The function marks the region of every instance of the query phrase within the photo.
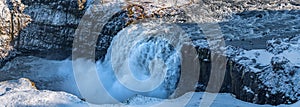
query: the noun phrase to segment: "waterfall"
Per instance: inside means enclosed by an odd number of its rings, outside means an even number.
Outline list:
[[[120,101],[123,101],[137,94],[152,97],[163,98],[167,98],[175,91],[180,75],[180,55],[176,47],[172,46],[171,43],[172,42],[165,38],[157,36],[151,36],[147,35],[148,30],[144,29],[135,29],[135,27],[129,27],[118,33],[114,38],[103,61],[99,60],[96,64],[98,74],[102,83],[111,96]],[[125,85],[132,84],[128,86],[137,87],[141,89],[147,89],[145,90],[137,90],[131,89],[124,85],[121,81],[123,81]],[[126,72],[127,68],[130,72]],[[165,35],[168,36],[175,36],[173,35]],[[130,79],[133,76],[134,80]],[[134,84],[136,80],[138,83]],[[146,90],[150,88],[152,90]]]

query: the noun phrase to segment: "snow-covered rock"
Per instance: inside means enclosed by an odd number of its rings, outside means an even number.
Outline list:
[[[127,100],[125,104],[129,106],[150,107],[148,106],[157,107],[172,106],[177,107],[181,107],[186,106],[191,107],[208,106],[207,104],[207,102],[201,102],[205,99],[204,94],[203,92],[190,92],[178,98],[174,99],[160,99],[142,96],[136,96],[130,99]],[[275,106],[264,104],[266,105],[260,105],[242,101],[238,99],[234,98],[235,97],[231,95],[233,94],[223,93],[219,93],[215,99],[213,99],[212,104],[208,107],[220,107],[224,106],[229,107],[273,107]],[[297,102],[297,103],[289,105],[282,104],[277,107],[298,107],[300,102]]]
[[[87,106],[87,103],[86,103],[75,96],[64,92],[58,92],[43,90],[37,90],[34,85],[29,79],[22,78],[17,80],[12,80],[1,82],[0,83],[0,104],[3,106],[76,106],[80,107],[83,106]]]
[[[172,106],[181,107],[185,105],[191,107],[198,107],[202,104],[206,104],[206,102],[202,102],[203,98],[205,100],[204,93],[200,92],[193,92],[187,93],[179,98],[173,99],[161,99],[149,97],[138,95],[133,97],[122,103],[118,104],[109,104],[97,105],[89,104],[79,99],[75,96],[64,92],[58,92],[43,90],[37,90],[29,79],[22,78],[17,80],[12,80],[0,82],[0,104],[3,106],[53,106],[66,107],[64,106],[73,107],[86,107],[90,106],[113,107],[130,107],[134,106],[145,107],[153,106],[155,107],[168,106]],[[217,94],[217,98],[212,101],[211,107],[229,106],[231,107],[235,106],[246,107],[253,107],[251,106],[260,107],[273,107],[270,105],[259,105],[241,101],[235,98],[230,94]],[[279,105],[278,107],[299,107],[299,102],[296,103],[291,105]]]
[[[299,100],[300,92],[299,94],[300,87],[299,83],[300,81],[298,77],[300,76],[300,66],[299,64],[300,60],[299,53],[300,55],[299,46],[299,42],[293,42],[297,37],[291,40],[287,39],[279,39],[271,40],[267,41],[267,49],[258,49],[246,50],[232,47],[228,47],[227,56],[228,54],[235,64],[239,65],[240,69],[239,71],[234,73],[240,73],[241,76],[234,77],[238,80],[243,82],[241,85],[245,86],[250,87],[251,90],[254,90],[253,96],[248,96],[248,98],[251,98],[253,102],[262,103],[280,104],[280,103],[292,103]],[[238,98],[244,99],[243,96],[237,95]],[[252,79],[245,79],[250,76]],[[255,80],[257,82],[251,82]]]
[[[0,95],[3,95],[10,91],[24,91],[29,90],[36,89],[36,88],[33,82],[32,83],[29,79],[23,78],[22,78],[18,80],[13,80],[2,82],[0,84]]]

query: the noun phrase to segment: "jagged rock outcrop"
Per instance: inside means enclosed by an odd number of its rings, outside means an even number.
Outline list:
[[[29,15],[24,14],[23,12],[26,6],[20,2],[22,1],[20,0],[3,0],[1,1],[0,2],[0,12],[1,10],[0,17],[0,66],[7,61],[13,57],[16,56],[16,51],[14,47],[13,46],[15,45],[14,42],[18,37],[22,29],[27,26],[28,22],[29,24],[31,20]]]
[[[24,10],[23,14],[27,16],[26,18],[30,18],[30,23],[23,29],[18,28],[18,30],[14,38],[8,38],[12,40],[12,45],[10,50],[16,49],[22,55],[31,55],[49,59],[65,59],[71,55],[72,45],[74,37],[73,36],[78,25],[81,20],[81,18],[84,14],[86,9],[91,1],[71,0],[63,0],[65,1],[58,0],[44,1],[22,0],[23,1],[18,0],[19,3],[23,2],[22,7],[18,5],[13,6],[16,8],[21,8]],[[131,5],[126,9],[121,11],[114,15],[105,25],[102,30],[93,33],[98,36],[100,31],[100,37],[98,41],[96,49],[99,54],[96,54],[100,57],[103,57],[109,45],[109,41],[111,41],[113,36],[119,31],[131,23],[135,20],[145,18],[141,16],[135,16],[135,14],[140,14],[137,12],[133,12],[132,7],[136,7],[139,5]],[[157,17],[170,16],[175,16],[167,13],[173,9],[169,9],[160,10],[157,6],[157,13],[152,15],[156,15]],[[95,15],[90,15],[92,19],[98,18],[102,16],[95,17],[97,13],[91,13]],[[177,13],[181,14],[182,12],[178,11],[172,14],[177,14]],[[18,26],[10,25],[17,29]],[[143,11],[145,16],[147,11]],[[24,18],[20,18],[20,20],[26,20]],[[4,7],[9,4],[3,4]],[[23,5],[27,5],[25,9]],[[8,24],[7,20],[4,24]],[[12,19],[17,20],[17,17]],[[10,49],[6,48],[5,51]],[[9,16],[4,18],[10,18]],[[88,18],[89,14],[86,15]]]
[[[155,7],[153,6],[151,11],[146,11],[151,9],[151,4],[149,7],[147,6],[136,4],[129,4],[125,9],[120,11],[113,15],[103,27],[103,28],[100,33],[99,37],[96,44],[96,60],[100,59],[104,57],[108,48],[110,45],[110,43],[115,35],[124,28],[133,23],[137,23],[141,20],[163,20],[162,22],[182,23],[186,22],[190,20],[189,18],[183,10],[179,8],[170,7],[164,8]],[[139,10],[135,9],[137,8],[141,9]]]
[[[19,35],[16,36],[14,42],[11,43],[15,46],[11,47],[7,45],[2,47],[7,47],[4,51],[16,49],[24,55],[32,55],[46,58],[51,59],[63,59],[70,56],[72,47],[73,35],[79,23],[80,19],[83,15],[87,6],[91,4],[92,0],[66,0],[62,1],[58,0],[50,1],[18,0],[19,4],[13,6],[21,9],[14,9],[19,12],[24,9],[24,5],[20,5],[21,2],[27,6],[24,11],[24,15],[27,14],[26,18],[20,18],[25,21],[20,21],[26,25],[29,15],[32,21],[25,29],[14,32]],[[195,3],[201,4],[201,9],[206,9],[206,11],[211,13],[204,13],[215,19],[223,19],[229,16],[234,12],[241,12],[245,10],[274,9],[272,10],[285,9],[298,9],[298,2],[278,1],[270,2],[272,1],[256,1],[252,3],[244,1],[223,1],[219,2],[215,1],[202,1],[196,0]],[[103,29],[101,32],[99,40],[98,39],[96,50],[98,50],[96,56],[99,57],[103,57],[105,50],[109,45],[104,42],[111,41],[111,35],[113,35],[128,24],[127,22],[131,22],[131,19],[127,19],[125,14],[129,15],[130,14],[137,19],[141,18],[140,13],[135,14],[127,8],[127,10],[120,12],[113,16]],[[151,14],[157,17],[164,16],[171,16],[174,11],[171,7],[162,10],[158,8]],[[177,18],[184,15],[176,15],[176,20],[183,21],[187,18]],[[22,26],[14,26],[13,29],[18,29],[22,28]],[[275,6],[268,6],[271,5],[279,4],[283,5],[281,7]],[[183,13],[181,9],[174,13]],[[110,26],[116,24],[117,28],[112,27]],[[4,38],[3,44],[8,43]],[[5,2],[2,6],[9,6]],[[152,5],[149,7],[153,8],[156,7]],[[5,55],[10,57],[15,55]],[[143,8],[146,10],[151,10],[147,8]],[[201,16],[203,19],[207,19],[205,17]],[[8,54],[8,52],[3,52],[4,54]],[[136,5],[135,4],[135,8],[140,6]],[[143,3],[143,7],[147,6]],[[5,23],[8,24],[7,19]],[[120,19],[121,17],[125,19]],[[209,19],[208,21],[213,21]],[[97,35],[97,33],[92,33]],[[260,7],[259,9],[256,7]],[[94,15],[90,15],[93,17]],[[141,16],[144,17],[145,15]],[[120,22],[116,21],[119,20]]]
[[[32,22],[24,29],[19,33],[18,39],[15,43],[15,48],[23,54],[37,56],[50,59],[63,59],[69,57],[71,53],[72,44],[73,40],[73,35],[80,21],[80,19],[84,13],[84,10],[79,10],[78,3],[77,5],[77,0],[45,0],[41,1],[29,0],[21,0],[28,7],[24,9],[24,14],[31,16]]]
[[[258,49],[246,50],[239,48],[229,46],[227,50],[226,55],[228,58],[228,63],[225,77],[221,92],[228,92],[232,93],[239,99],[250,102],[261,104],[268,104],[277,105],[285,103],[286,104],[290,104],[295,102],[299,100],[299,79],[296,79],[299,75],[300,68],[298,62],[299,60],[296,54],[299,54],[298,46],[299,42],[292,42],[294,41],[298,41],[298,35],[296,38],[288,39],[289,38],[272,40],[267,41],[268,44],[266,49]],[[210,72],[211,66],[205,59],[210,59],[210,51],[206,49],[199,50],[200,55],[200,60],[204,67],[200,71],[201,76],[199,81],[200,85],[199,90],[205,91],[206,86],[208,81],[208,77]],[[275,47],[275,49],[270,50],[268,49]],[[280,41],[282,42],[275,42]]]
[[[227,26],[231,21],[219,23],[221,27],[227,43],[229,43],[224,55],[228,58],[227,61],[225,77],[220,92],[228,92],[234,94],[239,99],[250,102],[261,104],[267,104],[278,105],[283,103],[290,104],[299,100],[298,91],[299,89],[297,76],[299,72],[298,56],[296,57],[299,53],[299,47],[297,47],[299,43],[299,30],[295,30],[281,31],[281,33],[276,33],[276,31],[266,31],[266,33],[274,35],[270,37],[268,36],[259,37],[261,33],[252,33],[252,36],[243,37],[245,36],[238,34],[234,36],[241,38],[237,40],[230,40],[232,39],[229,35],[242,32],[236,32],[234,31],[228,32],[228,27],[236,28],[240,31],[245,29],[251,26],[247,26],[233,25]],[[198,52],[200,64],[200,72],[199,83],[197,91],[205,91],[211,74],[212,64],[211,58],[214,57],[222,56],[222,54],[214,54],[217,56],[211,56],[212,54],[202,30],[195,24],[176,24],[189,34]],[[268,11],[272,14],[269,16],[281,13],[287,16],[293,16],[291,13],[300,11],[296,10],[284,13],[281,11]],[[265,29],[272,29],[273,27],[269,26],[267,21],[266,23],[261,22],[258,24],[252,24],[251,27],[256,26],[264,26]],[[288,23],[279,22],[281,25],[274,23],[272,23],[283,29],[287,27],[281,26]],[[256,17],[255,14],[249,14],[248,18],[251,17]],[[299,23],[295,23],[289,26],[299,26]],[[292,22],[298,20],[290,19],[286,22]],[[257,47],[251,47],[252,42]],[[282,20],[278,16],[276,20]],[[235,19],[231,22],[235,24]],[[238,20],[242,23],[245,23],[241,20]],[[214,92],[213,89],[208,91]],[[249,47],[242,45],[250,45]],[[279,38],[277,39],[271,39],[273,38]]]

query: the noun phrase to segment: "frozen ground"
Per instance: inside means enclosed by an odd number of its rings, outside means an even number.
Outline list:
[[[82,106],[87,103],[80,100],[80,99],[73,95],[69,94],[65,92],[57,92],[45,90],[37,90],[34,85],[29,79],[22,78],[18,80],[13,80],[1,82],[0,85],[0,105],[3,106],[14,106],[12,107],[21,106],[78,106],[78,107]]]
[[[115,104],[95,105],[89,104],[81,100],[75,96],[64,92],[58,92],[43,90],[37,90],[29,79],[22,78],[18,80],[13,80],[2,82],[0,84],[0,104],[3,106],[71,106],[81,107],[90,106],[113,107],[130,107],[128,106],[137,107],[135,106],[142,107],[150,107],[148,106],[161,107],[169,106],[176,107],[183,107],[185,104],[189,107],[199,107],[200,104],[207,104],[204,102],[200,103],[203,99],[203,93],[195,93],[191,92],[184,95],[176,99],[169,99],[165,100],[154,98],[141,96],[139,95],[131,98],[126,101],[122,104]],[[270,105],[259,105],[245,102],[234,98],[231,94],[224,93],[216,95],[218,96],[213,101],[211,107],[255,107],[273,107]],[[278,107],[300,107],[300,102],[290,105],[279,105]]]

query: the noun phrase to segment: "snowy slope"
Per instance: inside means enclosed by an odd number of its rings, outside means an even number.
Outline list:
[[[192,107],[207,106],[205,102],[201,102],[202,100],[200,99],[204,99],[203,94],[205,93],[201,92],[199,92],[193,93],[195,92],[190,92],[181,97],[177,98],[178,99],[161,100],[153,98],[146,97],[140,96],[135,97],[128,101],[130,104],[128,105],[131,105],[136,106],[140,104],[144,104],[144,105],[140,107],[156,106],[159,107],[164,107],[168,106],[173,107],[182,107],[186,104],[187,107]],[[230,94],[226,93],[220,93],[219,95],[218,93],[216,99],[214,99],[212,105],[211,103],[210,107],[274,107],[271,105],[260,105],[246,102],[239,100],[235,98]],[[298,107],[300,106],[300,102],[290,105],[280,105],[277,107]],[[188,100],[191,98],[191,99],[189,102]],[[144,99],[149,99],[145,101]],[[150,101],[152,102],[147,102]]]

